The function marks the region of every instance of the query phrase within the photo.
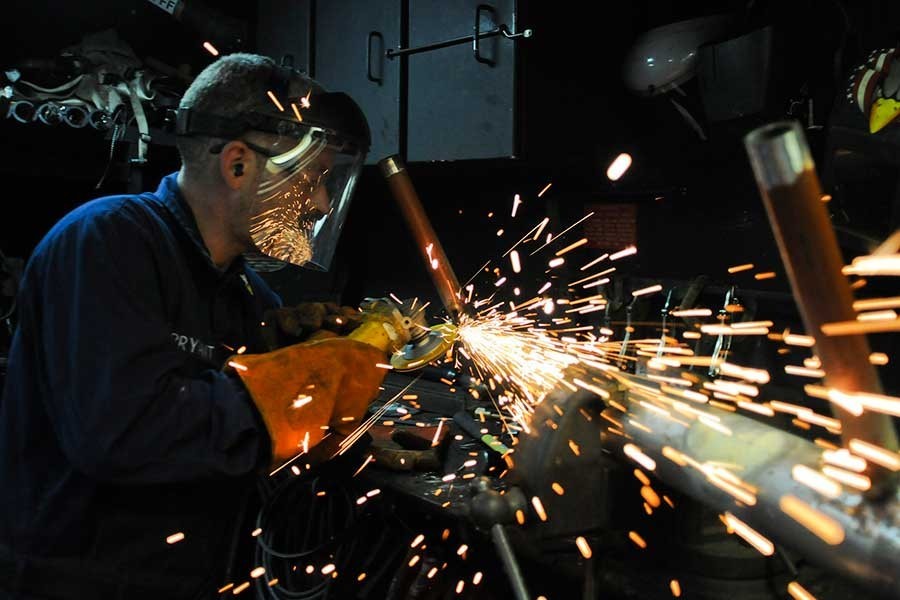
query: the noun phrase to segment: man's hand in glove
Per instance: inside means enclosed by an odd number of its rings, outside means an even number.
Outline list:
[[[387,370],[376,365],[387,362],[390,353],[401,349],[410,339],[411,319],[400,311],[398,305],[387,299],[367,299],[362,306],[362,312],[354,311],[358,318],[358,325],[345,337],[310,340],[265,353],[233,356],[228,364],[233,367],[249,392],[263,419],[272,441],[273,462],[276,466],[300,453],[304,447],[312,448],[324,438],[327,429],[345,437],[354,431],[366,413],[368,405],[378,394],[379,388]],[[318,316],[322,313],[317,309],[310,309]]]
[[[300,453],[304,447],[311,448],[321,441],[329,428],[343,436],[349,435],[358,425],[366,413],[368,405],[378,394],[387,370],[375,365],[385,361],[385,353],[369,344],[344,337],[295,344],[269,353],[237,356],[231,361],[261,414],[272,441],[273,464],[277,466]]]
[[[273,349],[305,341],[347,335],[362,322],[362,314],[355,308],[328,302],[303,302],[295,305],[271,309],[264,314],[266,326],[262,329],[268,348]]]

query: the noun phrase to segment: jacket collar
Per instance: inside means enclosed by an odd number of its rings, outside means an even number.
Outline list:
[[[192,210],[183,196],[177,182],[177,172],[168,175],[163,178],[155,194],[174,217],[184,231],[194,247],[201,255],[210,268],[220,275],[244,271],[244,258],[241,254],[232,262],[228,269],[224,270],[215,265],[201,235],[194,215]]]

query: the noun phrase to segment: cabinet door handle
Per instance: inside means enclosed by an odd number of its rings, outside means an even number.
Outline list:
[[[475,59],[479,62],[493,67],[495,63],[493,60],[483,57],[480,53],[480,40],[486,32],[483,33],[480,28],[480,23],[482,12],[490,12],[492,17],[492,21],[496,23],[496,12],[493,6],[485,4],[481,4],[476,7],[474,26],[473,45],[473,51]],[[491,36],[496,35],[499,31],[498,29],[490,30]]]
[[[370,81],[381,85],[383,79],[381,76],[377,77],[372,73],[372,45],[373,39],[377,38],[380,40],[382,51],[384,48],[384,39],[382,34],[377,31],[372,31],[368,34],[367,47],[367,55],[366,59],[367,65],[367,79]],[[379,57],[379,62],[381,62],[380,58],[383,52],[379,52],[375,54]],[[383,74],[383,66],[381,72]]]

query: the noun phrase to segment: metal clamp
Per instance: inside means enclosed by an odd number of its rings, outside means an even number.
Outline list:
[[[480,54],[480,41],[485,39],[502,35],[506,39],[513,40],[520,38],[529,38],[533,36],[533,29],[525,29],[520,32],[511,32],[506,24],[501,24],[490,31],[482,31],[480,27],[480,19],[483,12],[488,11],[495,15],[495,10],[491,5],[481,4],[476,8],[473,35],[464,36],[416,47],[407,48],[387,49],[384,54],[388,59],[430,51],[471,42],[473,46],[473,53],[477,61],[491,66],[495,64],[493,60],[486,58]]]
[[[372,72],[372,41],[376,38],[380,39],[381,47],[384,48],[384,39],[382,34],[377,31],[372,31],[368,34],[367,47],[367,56],[366,60],[367,68],[367,79],[372,82],[381,85],[383,81],[383,77],[379,76],[379,77],[374,76]]]

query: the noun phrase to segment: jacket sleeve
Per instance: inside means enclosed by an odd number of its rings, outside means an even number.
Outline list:
[[[86,222],[78,222],[63,230],[49,246],[37,297],[42,311],[40,329],[48,386],[47,409],[62,449],[78,470],[98,480],[121,483],[172,483],[208,477],[244,475],[266,464],[270,440],[245,390],[237,380],[215,369],[198,372],[187,369],[191,357],[174,344],[161,289],[163,278],[173,276],[156,241],[137,217],[112,213]]]

